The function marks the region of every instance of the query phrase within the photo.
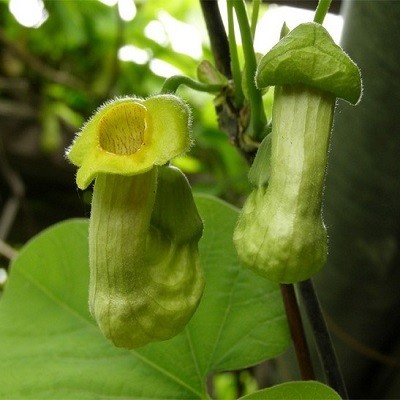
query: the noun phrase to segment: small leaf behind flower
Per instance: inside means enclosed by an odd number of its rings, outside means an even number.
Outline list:
[[[339,400],[341,399],[337,392],[328,386],[316,381],[292,381],[261,390],[245,396],[241,397],[240,400],[319,400]]]
[[[197,76],[199,81],[206,84],[227,84],[228,82],[227,78],[223,75],[207,60],[202,60],[197,68]]]
[[[269,179],[271,166],[271,134],[268,134],[263,140],[260,145],[256,154],[255,158],[251,167],[248,174],[248,178],[251,183],[257,187],[266,185]]]

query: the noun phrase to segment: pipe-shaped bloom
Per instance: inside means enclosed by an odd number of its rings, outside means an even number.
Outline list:
[[[144,99],[128,97],[115,100],[107,103],[98,109],[94,116],[88,121],[76,138],[73,144],[67,151],[67,157],[75,165],[79,167],[77,174],[77,186],[84,190],[99,173],[109,173],[130,176],[143,173],[151,169],[155,165],[162,165],[178,155],[188,150],[190,143],[189,131],[190,127],[190,115],[188,107],[184,102],[174,95],[159,95]]]
[[[202,234],[203,225],[196,208],[188,181],[177,168],[162,165],[188,149],[190,143],[190,112],[185,103],[174,95],[158,95],[145,100],[126,98],[111,102],[102,107],[84,127],[67,153],[68,158],[78,166],[77,183],[80,188],[86,188],[95,177],[89,230],[89,259],[90,271],[89,294],[89,308],[103,334],[119,347],[132,348],[142,346],[152,341],[166,340],[178,334],[186,325],[195,311],[202,295],[204,284],[198,249],[198,242]]]
[[[355,105],[359,101],[362,91],[360,71],[354,63],[332,39],[323,27],[315,22],[300,25],[288,34],[261,59],[255,77],[258,88],[275,85],[271,137],[266,137],[258,152],[251,170],[250,178],[256,187],[247,199],[240,216],[234,234],[234,241],[239,257],[250,268],[265,278],[281,283],[292,283],[307,279],[320,270],[326,262],[328,246],[326,229],[321,214],[323,190],[335,102],[337,96]]]

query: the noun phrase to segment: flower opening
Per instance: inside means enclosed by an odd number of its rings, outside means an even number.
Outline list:
[[[168,94],[153,96],[147,99],[128,97],[111,101],[99,108],[92,118],[88,121],[77,135],[73,143],[67,150],[67,158],[74,164],[79,167],[76,179],[78,187],[84,189],[101,173],[106,173],[130,176],[145,173],[155,166],[164,165],[173,158],[187,151],[190,146],[190,132],[191,128],[190,109],[181,99],[173,95]]]
[[[100,147],[105,151],[119,155],[128,155],[136,153],[140,149],[144,142],[144,138],[146,129],[146,109],[142,104],[133,103],[122,103],[117,105],[110,110],[100,119],[98,127],[98,138]]]

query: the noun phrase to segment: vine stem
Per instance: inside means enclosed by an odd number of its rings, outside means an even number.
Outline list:
[[[340,395],[342,399],[348,399],[348,395],[336,356],[334,348],[331,339],[320,305],[312,280],[308,279],[299,283],[298,286],[309,321],[313,331],[318,352],[326,377],[328,385],[332,387]]]
[[[329,10],[331,3],[332,0],[319,0],[319,2],[316,9],[314,17],[314,22],[321,24],[323,23],[325,17]]]
[[[253,39],[254,41],[258,19],[259,11],[261,0],[253,0],[252,5],[253,3],[253,7],[251,19],[251,31]]]
[[[231,66],[233,79],[235,86],[235,104],[239,109],[243,104],[244,100],[244,96],[242,88],[242,75],[239,60],[236,42],[233,13],[233,4],[230,0],[227,3],[228,31],[229,46],[231,58]]]
[[[186,76],[180,75],[175,75],[165,80],[165,81],[160,92],[164,94],[169,93],[175,93],[180,85],[184,85],[192,89],[203,92],[209,92],[214,93],[219,91],[225,86],[222,84],[206,84],[192,79]]]
[[[229,79],[232,77],[231,67],[231,63],[228,40],[225,29],[219,9],[217,0],[200,0],[200,3],[209,37],[211,48],[215,61],[216,69]]]
[[[303,380],[314,380],[315,376],[313,368],[310,354],[305,334],[301,316],[295,293],[293,284],[280,284],[281,291],[288,322],[290,330],[301,375]]]
[[[242,42],[244,58],[245,58],[245,70],[247,85],[248,99],[251,106],[251,113],[250,117],[251,121],[251,128],[248,134],[252,139],[261,140],[266,122],[266,118],[263,104],[261,92],[256,86],[254,80],[257,67],[257,62],[253,45],[253,38],[247,14],[246,7],[244,0],[227,0],[231,1],[235,10],[239,26]]]

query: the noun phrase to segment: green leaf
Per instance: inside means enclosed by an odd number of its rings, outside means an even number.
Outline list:
[[[341,400],[340,396],[331,388],[319,382],[313,381],[294,381],[286,383],[280,384],[269,388],[258,391],[240,398],[240,400],[314,400]]]
[[[199,81],[206,84],[227,84],[228,82],[227,78],[222,74],[207,60],[202,60],[197,68],[197,76]]]
[[[206,398],[205,381],[209,372],[243,368],[279,354],[289,345],[289,336],[278,286],[259,278],[239,264],[232,243],[232,234],[237,218],[237,210],[224,203],[207,197],[198,197],[197,204],[205,225],[204,235],[199,245],[207,281],[205,291],[197,312],[183,332],[169,341],[154,343],[134,351],[116,348],[104,338],[89,315],[87,302],[88,280],[87,220],[71,220],[53,226],[36,237],[22,249],[19,256],[14,262],[5,292],[0,302],[0,399],[77,399],[122,398],[127,399]]]

